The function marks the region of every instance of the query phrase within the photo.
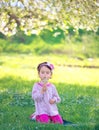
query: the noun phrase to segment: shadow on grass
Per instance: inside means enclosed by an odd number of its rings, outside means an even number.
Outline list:
[[[73,126],[71,125],[66,126],[50,124],[39,124],[35,122],[29,120],[29,117],[35,109],[33,99],[32,101],[31,95],[32,87],[35,81],[28,81],[24,80],[19,77],[5,77],[0,79],[0,126],[0,130],[12,130],[10,129],[17,130],[32,130],[30,129],[37,130],[44,130],[49,129],[58,130],[62,129],[63,130],[69,129],[70,130],[82,130],[80,129],[98,130],[99,125],[98,124],[99,119],[98,114],[99,116],[98,101],[98,97],[99,89],[94,86],[80,86],[76,84],[74,86],[73,84],[59,83],[55,84],[61,98],[61,103],[58,104],[59,111],[63,118],[67,120],[71,121],[75,124],[77,124]]]

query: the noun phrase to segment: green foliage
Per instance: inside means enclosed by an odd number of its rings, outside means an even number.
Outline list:
[[[31,54],[29,53],[40,55],[50,54],[65,55],[68,57],[80,58],[84,59],[85,58],[95,58],[99,57],[99,53],[98,49],[99,47],[99,43],[98,45],[99,38],[98,34],[91,32],[92,31],[87,32],[84,30],[79,30],[79,34],[77,34],[73,32],[73,28],[72,28],[67,31],[70,33],[66,34],[65,35],[63,31],[59,29],[56,31],[52,31],[44,30],[39,36],[35,35],[27,36],[22,32],[17,33],[16,35],[9,38],[1,38],[0,41],[0,52],[18,53],[24,53]]]
[[[57,44],[61,43],[61,40],[65,39],[64,32],[62,30],[58,29],[57,30],[51,31],[47,30],[43,30],[41,34],[40,33],[40,37],[43,38],[41,39],[45,41],[43,42],[46,42],[48,44]]]

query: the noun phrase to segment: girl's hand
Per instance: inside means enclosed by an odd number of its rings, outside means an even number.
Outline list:
[[[50,99],[49,102],[50,104],[54,104],[55,103],[55,99]]]
[[[49,79],[45,78],[41,81],[43,82],[43,86],[41,92],[42,93],[46,92],[47,90],[47,86],[46,85],[48,81],[48,80]]]
[[[43,93],[47,91],[47,88],[45,83],[41,90],[41,93]]]

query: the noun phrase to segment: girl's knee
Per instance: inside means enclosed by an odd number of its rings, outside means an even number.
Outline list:
[[[52,122],[54,123],[63,124],[63,121],[61,116],[59,115],[55,115],[57,116],[52,116]]]
[[[37,116],[36,119],[38,122],[45,123],[49,123],[49,116],[45,114],[44,114]]]

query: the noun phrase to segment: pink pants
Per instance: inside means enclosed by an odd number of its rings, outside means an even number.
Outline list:
[[[53,123],[63,124],[63,121],[60,115],[50,116],[46,114],[41,114],[43,115],[37,115],[36,118],[37,123],[38,122],[45,123],[49,123],[51,121]]]

